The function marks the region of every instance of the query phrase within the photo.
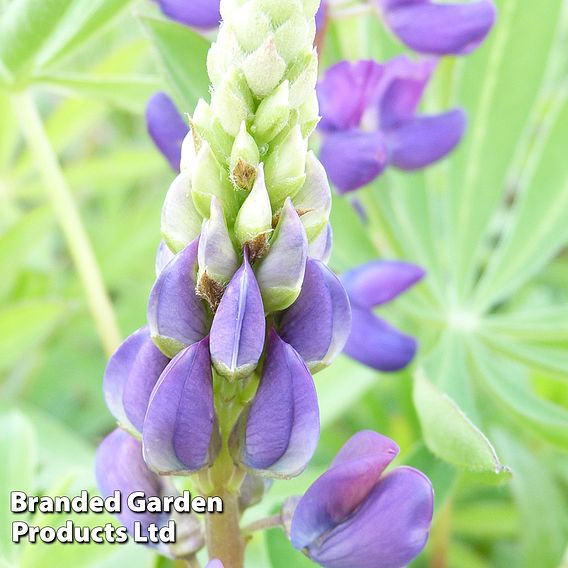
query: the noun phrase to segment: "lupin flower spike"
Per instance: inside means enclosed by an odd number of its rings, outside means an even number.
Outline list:
[[[393,441],[375,432],[363,431],[352,437],[339,452],[329,468],[308,490],[298,503],[291,524],[291,541],[296,548],[302,550],[314,561],[326,568],[403,568],[421,552],[427,540],[433,513],[433,491],[429,479],[413,467],[399,467],[384,475],[384,470],[398,454],[399,449]]]
[[[205,515],[210,568],[242,568],[246,538],[240,528],[241,513],[261,498],[268,484],[265,478],[288,478],[301,474],[317,449],[320,427],[316,390],[311,373],[328,366],[343,349],[350,333],[351,313],[348,296],[340,281],[325,264],[331,252],[331,192],[323,167],[308,147],[307,138],[320,119],[316,94],[317,58],[313,45],[319,0],[221,0],[220,11],[224,20],[206,61],[212,85],[210,102],[199,100],[178,154],[174,155],[183,129],[176,127],[176,142],[163,147],[181,171],[168,192],[162,212],[162,239],[156,259],[157,278],[148,303],[148,331],[141,330],[128,339],[109,363],[105,385],[108,403],[122,427],[142,439],[142,443],[121,430],[102,443],[97,460],[99,484],[105,495],[115,489],[126,491],[140,482],[149,496],[163,492],[164,476],[193,476],[192,483],[202,495],[223,495],[223,515]],[[205,4],[194,2],[195,25],[205,28],[212,22],[202,10]],[[327,558],[311,541],[300,543],[314,559]],[[159,1],[163,10],[171,13],[174,0]],[[376,484],[387,488],[391,474],[382,481],[375,475]],[[172,110],[162,97],[152,103]],[[154,127],[157,140],[167,130]],[[157,116],[149,109],[149,123]],[[187,552],[193,555],[202,542]]]

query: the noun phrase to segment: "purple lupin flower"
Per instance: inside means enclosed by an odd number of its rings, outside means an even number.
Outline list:
[[[413,170],[425,167],[443,158],[457,146],[464,133],[466,121],[464,112],[458,109],[435,115],[417,115],[417,109],[424,90],[435,67],[432,61],[414,62],[404,56],[400,56],[383,65],[370,60],[353,63],[343,61],[330,68],[320,82],[317,89],[322,119],[319,128],[322,135],[321,159],[330,178],[340,193],[355,190],[373,181],[389,165],[404,170]]]
[[[152,393],[143,426],[143,440],[144,460],[153,470],[163,475],[176,474],[184,474],[197,471],[212,464],[219,450],[220,442],[214,409],[212,373],[209,352],[209,338],[205,339],[185,349],[175,357],[162,374]]]
[[[196,269],[198,254],[198,238],[177,254],[174,258],[161,272],[152,289],[149,300],[147,313],[149,326],[152,338],[163,352],[169,357],[173,357],[184,348],[202,339],[207,333],[208,323],[203,301],[195,292],[196,284]]]
[[[103,498],[111,497],[115,491],[119,491],[121,508],[118,518],[129,533],[133,533],[135,523],[140,523],[140,534],[147,536],[149,525],[154,524],[159,528],[165,526],[172,517],[169,513],[135,513],[128,506],[127,497],[134,492],[142,492],[146,499],[154,497],[160,498],[167,495],[174,496],[179,495],[173,485],[166,482],[148,468],[143,458],[141,443],[122,430],[116,429],[103,440],[96,452],[95,465],[96,482]],[[205,543],[200,523],[192,515],[184,515],[175,518],[178,538],[175,545],[151,544],[166,556],[188,557],[200,549]]]
[[[425,274],[423,269],[414,265],[397,261],[374,261],[347,272],[340,278],[349,296],[352,312],[353,324],[344,351],[347,355],[368,366],[381,371],[392,372],[403,368],[410,363],[416,353],[417,345],[415,339],[402,333],[374,314],[372,309],[389,302],[421,280]]]
[[[142,428],[151,393],[161,374],[169,362],[168,358],[157,348],[150,336],[149,329],[145,327],[138,330],[125,340],[113,355],[107,365],[104,377],[104,394],[107,405],[121,426],[134,434],[141,435]]]
[[[265,323],[264,310],[260,290],[248,259],[248,254],[245,252],[243,265],[235,274],[224,293],[214,318],[211,330],[211,357],[217,371],[232,380],[249,376],[253,372],[257,365],[263,350],[265,335]]]
[[[384,470],[398,454],[399,449],[393,441],[375,432],[365,431],[354,435],[340,451],[329,468],[308,490],[296,506],[291,525],[291,541],[296,548],[303,551],[314,561],[326,568],[402,568],[418,555],[426,544],[433,515],[433,491],[429,479],[418,470],[408,467],[399,467],[384,475]]]
[[[148,131],[155,144],[167,160],[174,171],[179,171],[182,143],[190,128],[179,112],[172,99],[166,93],[158,92],[152,96],[147,105],[146,110],[146,122]]]
[[[281,339],[275,331],[271,330],[268,335],[266,358],[257,394],[248,410],[241,418],[234,431],[231,443],[234,459],[250,469],[267,476],[288,478],[296,476],[304,470],[313,455],[319,439],[319,412],[315,388],[311,374],[299,354],[288,344]]]
[[[308,258],[304,280],[299,297],[293,305],[283,313],[278,324],[280,336],[300,354],[312,372],[316,372],[328,366],[343,349],[348,338],[351,327],[351,310],[346,291],[337,277],[323,262]]]
[[[410,48],[420,53],[439,55],[465,55],[476,49],[484,40],[494,25],[496,14],[494,3],[490,0],[476,0],[464,3],[445,3],[426,0],[371,0],[377,3],[385,24],[397,38]]]
[[[220,0],[155,0],[158,4],[161,10],[167,17],[184,25],[203,30],[211,29],[217,27],[221,21],[220,8]]]

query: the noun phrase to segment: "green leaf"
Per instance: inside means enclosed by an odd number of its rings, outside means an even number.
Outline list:
[[[521,519],[520,527],[521,533],[521,563],[518,568],[555,568],[560,565],[566,546],[566,535],[568,531],[565,496],[549,471],[546,464],[532,448],[522,447],[517,438],[499,429],[492,434],[500,451],[515,472],[511,485]]]
[[[42,48],[53,35],[63,20],[74,0],[13,0],[8,6],[0,21],[0,66],[5,69],[10,82],[17,82],[28,77],[31,73],[38,54]]]
[[[485,321],[485,327],[496,334],[505,334],[510,337],[537,342],[546,341],[568,341],[568,305],[558,305],[501,315],[493,316]]]
[[[568,103],[554,122],[554,128],[545,147],[534,176],[521,194],[513,211],[512,223],[497,251],[492,255],[490,263],[477,289],[476,296],[478,302],[483,306],[489,306],[508,296],[543,268],[561,249],[568,239],[568,225],[565,218],[565,213],[568,209],[568,169],[565,161],[566,133],[568,129]],[[527,230],[530,226],[530,239],[527,239]]]
[[[19,83],[32,79],[36,72],[40,71],[63,55],[67,55],[82,45],[111,21],[129,4],[131,0],[13,0],[8,6],[0,22],[0,64],[5,70],[6,79],[10,82]]]
[[[38,68],[42,69],[51,65],[74,52],[103,30],[131,4],[133,0],[74,0],[72,4],[67,11],[64,18],[54,34],[53,33],[40,52],[38,58]]]
[[[509,412],[522,426],[527,427],[551,443],[556,445],[563,449],[568,449],[568,412],[560,407],[541,399],[531,390],[526,371],[523,367],[509,362],[505,364],[480,344],[472,341],[470,345],[473,364],[479,377],[494,400]]]
[[[315,380],[320,408],[321,422],[322,428],[331,424],[351,409],[355,407],[358,401],[371,389],[376,385],[378,378],[377,372],[344,356],[339,356],[332,365],[316,375]],[[349,388],[346,388],[346,380],[349,380]],[[343,394],[338,396],[339,391]]]
[[[64,306],[55,302],[41,301],[25,301],[0,310],[0,373],[5,372],[10,369],[22,359],[30,356],[34,349],[48,337],[63,314]]]
[[[90,98],[100,101],[104,101],[132,113],[142,114],[151,95],[162,86],[160,81],[154,77],[144,76],[125,76],[117,77],[85,76],[80,74],[62,73],[61,74],[43,75],[36,78],[39,83],[69,95]]]
[[[424,439],[427,446],[434,454],[459,468],[477,472],[492,472],[496,474],[507,474],[507,470],[501,463],[493,447],[486,437],[466,416],[451,398],[439,391],[427,378],[423,371],[417,371],[415,378],[413,398],[421,425]]]
[[[295,549],[281,529],[272,529],[265,532],[266,543],[272,568],[288,568],[293,565],[296,568],[312,568],[316,565],[303,554]]]
[[[334,243],[331,263],[336,271],[342,272],[355,267],[376,258],[376,252],[367,235],[365,228],[358,217],[354,208],[348,200],[334,196],[331,217]]]
[[[480,245],[486,237],[490,220],[504,194],[509,167],[516,155],[519,142],[525,149],[528,142],[524,136],[526,119],[539,104],[538,97],[543,82],[547,77],[547,64],[554,45],[563,4],[562,0],[546,0],[533,5],[529,11],[522,0],[500,0],[497,4],[499,16],[495,27],[482,49],[461,62],[456,100],[468,111],[470,128],[464,142],[451,163],[450,192],[450,218],[453,237],[451,265],[455,276],[460,300],[466,299],[477,268],[475,261]],[[521,83],[524,88],[511,88]],[[531,44],[539,49],[530,49]],[[565,49],[558,44],[559,51]]]
[[[11,543],[11,524],[17,515],[10,513],[10,492],[15,490],[33,494],[35,487],[35,476],[37,465],[37,438],[33,427],[25,415],[17,411],[12,411],[8,413],[0,415],[0,454],[4,463],[0,469],[0,541],[0,552],[9,559],[15,559],[18,549]],[[18,519],[25,521],[26,517],[18,515]]]
[[[142,22],[159,54],[180,105],[180,112],[192,112],[199,99],[209,97],[209,82],[206,65],[209,42],[196,32],[185,26],[174,22],[147,17],[142,17]]]
[[[27,213],[4,233],[0,237],[0,272],[3,276],[0,282],[0,297],[5,296],[9,291],[23,264],[33,251],[29,244],[39,241],[51,222],[48,208],[40,207]]]

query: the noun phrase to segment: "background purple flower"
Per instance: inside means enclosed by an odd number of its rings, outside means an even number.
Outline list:
[[[322,118],[319,128],[323,138],[320,156],[330,178],[341,193],[357,189],[371,182],[389,165],[405,170],[413,170],[427,166],[441,159],[454,149],[463,136],[466,121],[464,111],[457,109],[442,114],[417,116],[417,110],[424,90],[435,67],[434,61],[423,61],[415,62],[404,56],[400,56],[383,65],[370,60],[353,63],[343,61],[330,68],[318,85],[318,96]]]
[[[169,18],[187,26],[205,30],[214,28],[218,26],[221,19],[220,10],[220,0],[156,0],[162,12]]]
[[[291,541],[295,547],[304,551],[311,559],[327,568],[402,568],[420,553],[427,541],[433,513],[433,491],[429,479],[419,471],[409,467],[399,467],[384,475],[384,471],[400,451],[392,440],[373,431],[363,431],[353,436],[340,451],[327,471],[315,481],[298,503],[291,525]]]
[[[374,0],[378,4],[384,23],[398,39],[410,48],[420,53],[439,55],[465,55],[476,49],[487,36],[494,24],[496,16],[495,6],[491,0],[481,0],[465,3],[438,3],[425,0]]]
[[[399,370],[408,365],[415,355],[417,347],[415,339],[402,333],[373,313],[373,308],[391,301],[423,278],[425,273],[420,267],[407,263],[395,261],[374,261],[361,266],[344,274],[341,279],[350,299],[352,314],[352,328],[344,352],[355,360],[378,370],[388,372]]]
[[[179,171],[182,143],[189,130],[188,125],[179,112],[173,101],[166,93],[158,92],[153,95],[149,101],[146,108],[146,117],[147,129],[155,144],[168,161],[174,171]]]

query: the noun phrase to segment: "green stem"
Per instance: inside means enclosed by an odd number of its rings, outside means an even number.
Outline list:
[[[222,561],[224,568],[242,568],[244,564],[244,557],[245,541],[241,532],[240,525],[241,514],[238,496],[244,476],[237,469],[233,462],[229,448],[229,438],[242,410],[239,396],[242,385],[239,381],[232,383],[221,377],[217,377],[220,384],[216,396],[216,406],[222,438],[222,447],[218,457],[209,472],[209,479],[213,487],[212,494],[220,497],[223,501],[223,512],[206,515],[206,535],[208,554],[211,559],[215,558]]]
[[[13,105],[29,147],[42,178],[56,216],[65,237],[68,248],[85,292],[87,302],[103,346],[108,357],[113,353],[121,341],[121,337],[113,308],[102,277],[92,246],[81,219],[77,205],[67,184],[57,157],[50,143],[39,113],[30,92],[23,92],[13,96]]]

